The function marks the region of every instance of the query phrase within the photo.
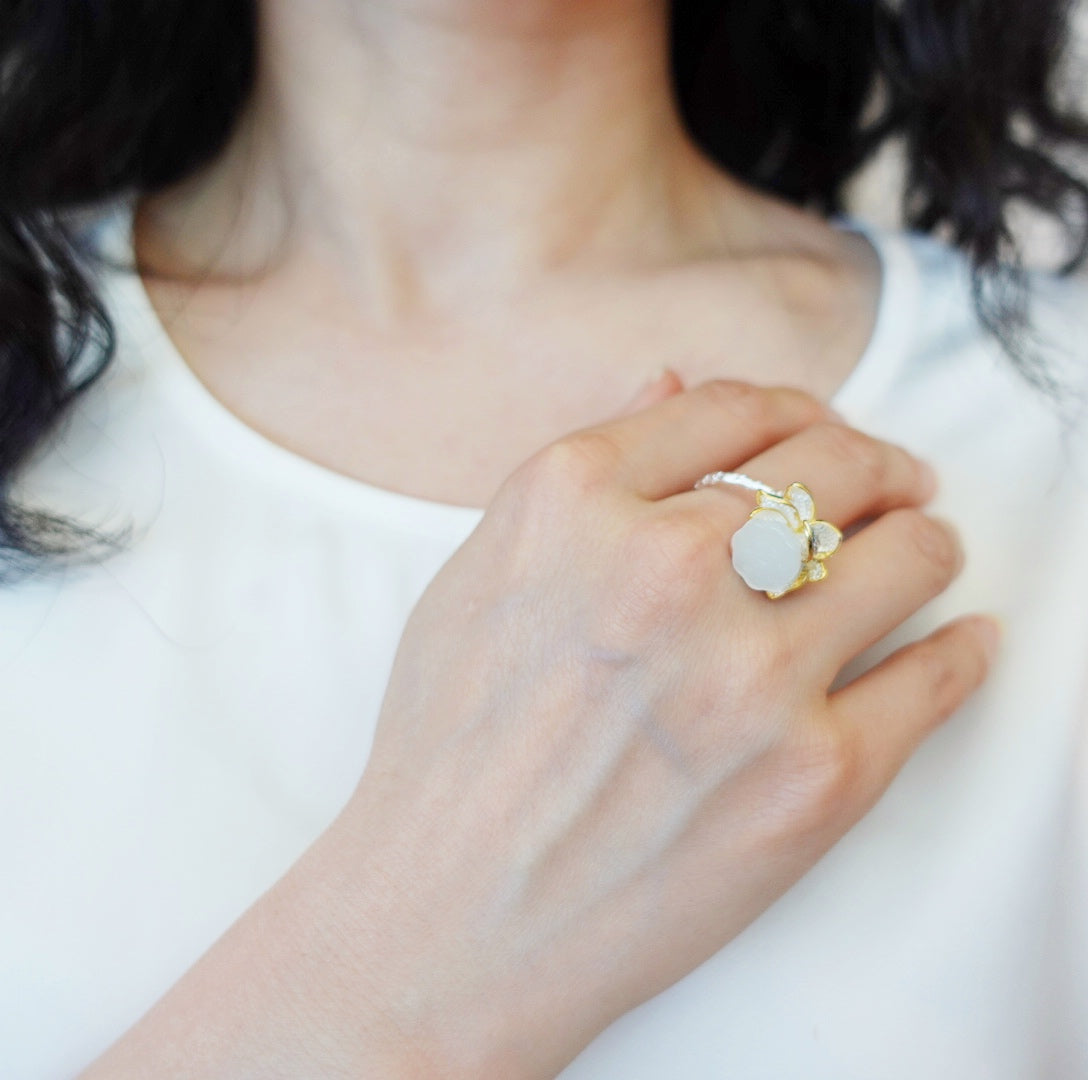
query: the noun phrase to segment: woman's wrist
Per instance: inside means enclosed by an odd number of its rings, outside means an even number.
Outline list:
[[[398,1005],[411,991],[384,981],[384,972],[395,970],[380,951],[402,937],[395,927],[382,925],[389,905],[368,906],[375,891],[360,886],[360,874],[335,847],[340,841],[330,836],[321,838],[279,882],[246,911],[154,1007],[83,1074],[80,1080],[134,1080],[151,1075],[168,1075],[176,1080],[295,1080],[299,1077],[389,1080],[459,1080],[486,1075],[474,1070],[478,1055],[446,1023],[433,1033],[422,1026],[414,1035],[397,1029]],[[367,955],[367,942],[378,942],[378,953]]]
[[[293,943],[286,950],[292,976],[281,984],[284,1002],[307,1031],[306,1050],[312,1054],[307,1075],[381,1078],[385,1080],[477,1080],[484,1076],[503,1076],[505,1080],[538,1080],[502,1054],[500,1033],[507,1031],[507,1018],[496,1013],[495,1000],[466,1000],[445,982],[456,974],[448,971],[423,981],[412,978],[412,971],[434,970],[427,927],[441,938],[441,910],[421,911],[385,871],[375,845],[360,843],[373,821],[350,806],[294,867],[273,902],[281,909],[271,919],[279,934]]]

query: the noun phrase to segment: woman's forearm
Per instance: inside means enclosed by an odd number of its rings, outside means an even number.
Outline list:
[[[337,1078],[399,1080],[472,1075],[470,1061],[438,1060],[417,1041],[400,1035],[391,1027],[381,995],[394,990],[381,984],[382,958],[376,955],[372,966],[360,958],[359,942],[382,940],[375,913],[367,910],[364,889],[339,887],[349,877],[327,833],[278,884],[261,897],[145,1016],[80,1076],[80,1080],[146,1080],[150,1076],[194,1080],[250,1080]]]

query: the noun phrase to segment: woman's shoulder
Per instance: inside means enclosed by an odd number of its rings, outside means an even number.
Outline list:
[[[1079,501],[1088,490],[1088,339],[1085,329],[1088,279],[1033,269],[1025,271],[1019,288],[1009,276],[978,285],[968,255],[940,237],[861,222],[859,226],[880,253],[884,279],[877,325],[866,353],[833,402],[851,424],[906,448],[934,465],[958,510],[975,503],[978,490],[992,494],[998,484],[1009,513],[1041,485],[1052,490],[1056,506],[1069,497]],[[1027,323],[1001,333],[989,317],[1002,295],[1020,304]],[[980,504],[972,512],[990,528],[1002,527]]]
[[[972,401],[1014,402],[1072,422],[1084,409],[1088,386],[1088,270],[1065,274],[1039,267],[975,274],[969,254],[944,238],[914,230],[861,225],[881,254],[885,272],[885,337],[885,347],[897,346],[899,358],[894,380],[899,391],[913,384],[924,389],[931,402],[938,390],[943,397],[958,390],[961,401],[940,404],[969,406]]]
[[[976,276],[968,253],[942,237],[916,230],[870,227],[889,259],[913,278],[916,304],[913,348],[919,351],[934,351],[972,339],[1005,353],[997,313],[1000,304],[1013,316],[1005,341],[1015,350],[1036,351],[1040,359],[1082,370],[1088,362],[1088,337],[1085,333],[1088,304],[1088,266],[1079,273],[1065,273],[1028,265],[1018,272],[1008,268]],[[1024,316],[1022,329],[1015,326],[1016,315]]]

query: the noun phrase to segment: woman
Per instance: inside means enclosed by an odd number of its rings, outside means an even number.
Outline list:
[[[1060,112],[1050,89],[1068,16],[1063,2],[758,4],[442,0],[36,3],[2,14],[4,190],[4,526],[12,570],[0,607],[4,667],[2,1044],[5,1076],[170,1076],[1014,1078],[1087,1075],[1084,760],[1084,449],[1068,422],[1084,370],[1083,285],[1016,271],[1005,223],[1014,195],[1073,221],[1088,195],[1058,153],[1088,142],[1085,124]],[[695,484],[720,469],[781,489],[801,480],[845,540],[816,579],[775,600],[744,583],[729,553],[757,498],[735,483]],[[845,178],[891,133],[906,135],[914,222],[959,244],[829,221]]]

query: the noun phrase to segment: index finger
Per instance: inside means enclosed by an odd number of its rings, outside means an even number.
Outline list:
[[[736,380],[714,379],[674,395],[639,412],[583,430],[603,436],[618,449],[619,482],[647,499],[658,499],[691,489],[697,480],[711,472],[729,469],[815,422],[842,421],[827,405],[805,392],[791,387],[764,387]]]

